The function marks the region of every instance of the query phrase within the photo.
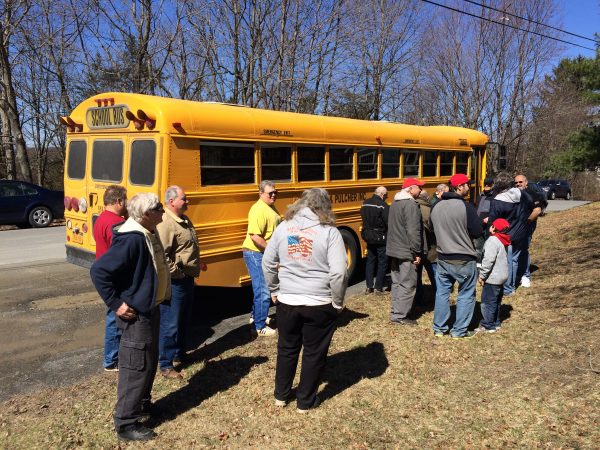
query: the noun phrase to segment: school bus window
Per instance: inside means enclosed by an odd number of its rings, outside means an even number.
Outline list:
[[[468,162],[471,156],[471,153],[461,152],[456,154],[456,173],[468,174]]]
[[[69,154],[67,164],[67,174],[70,179],[82,179],[85,177],[87,146],[85,141],[71,141],[69,145]]]
[[[150,186],[154,185],[155,176],[156,144],[154,140],[136,140],[131,144],[130,169],[130,180],[131,184]]]
[[[367,148],[365,149],[357,149],[358,173],[358,179],[370,179],[377,178],[377,160],[378,150],[375,148]]]
[[[92,180],[120,183],[123,178],[123,164],[124,146],[122,141],[118,140],[97,140],[93,142],[92,157]]]
[[[330,179],[331,181],[342,180],[351,180],[353,177],[353,147],[329,147],[329,161]]]
[[[241,184],[251,184],[255,183],[254,147],[252,143],[216,142],[203,142],[200,144],[201,176],[201,186]]]
[[[423,177],[433,177],[437,176],[437,152],[431,151],[424,151],[423,154]]]
[[[400,163],[400,149],[382,149],[382,178],[397,178],[401,175],[399,173]]]
[[[449,152],[440,152],[440,176],[450,176],[454,173],[452,172],[453,166],[453,153]]]
[[[403,151],[403,178],[410,177],[419,177],[419,153],[415,151]]]
[[[268,180],[286,182],[291,181],[291,146],[285,146],[274,144],[261,144],[261,180]]]
[[[297,149],[298,173],[298,182],[309,181],[320,181],[325,179],[324,163],[325,149],[322,147],[299,147]]]

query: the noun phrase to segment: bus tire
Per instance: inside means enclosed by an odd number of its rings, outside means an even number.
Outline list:
[[[358,258],[358,245],[353,235],[350,231],[343,229],[339,229],[340,233],[342,237],[346,251],[348,262],[348,280],[351,280],[353,278],[355,270],[357,266]]]

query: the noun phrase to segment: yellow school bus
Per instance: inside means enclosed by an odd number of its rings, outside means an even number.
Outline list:
[[[195,225],[199,238],[202,257],[210,268],[197,279],[198,284],[210,286],[242,286],[250,281],[240,250],[246,233],[248,210],[258,198],[258,184],[265,179],[275,181],[279,195],[275,205],[280,214],[308,188],[322,187],[328,190],[348,254],[350,272],[354,271],[358,259],[366,254],[366,245],[360,238],[360,205],[380,185],[386,186],[392,199],[405,177],[419,177],[430,191],[456,173],[470,174],[474,190],[481,190],[485,169],[485,146],[488,141],[487,135],[474,130],[445,126],[418,126],[376,121],[368,121],[256,109],[237,105],[189,101],[137,94],[112,92],[97,95],[84,101],[68,116],[60,118],[67,130],[67,150],[64,175],[67,260],[87,267],[94,261],[95,245],[92,233],[93,224],[103,209],[103,195],[108,185],[119,184],[126,187],[129,199],[138,192],[154,192],[162,199],[167,186],[177,184],[185,190],[190,203],[187,214]]]

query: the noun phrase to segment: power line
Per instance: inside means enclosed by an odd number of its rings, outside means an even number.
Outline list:
[[[539,25],[573,36],[590,41],[595,43],[596,41],[594,39],[584,36],[580,35],[558,28],[544,23],[536,21],[532,19],[525,18],[515,14],[489,6],[476,2],[472,0],[463,0],[466,2],[501,13],[505,15],[513,17],[533,23]]]
[[[578,47],[592,51],[596,51],[596,49],[591,48],[578,44],[558,38],[540,33],[535,31],[523,29],[506,23],[500,22],[464,11],[445,5],[429,0],[420,0],[426,3],[432,4],[447,9],[466,15],[483,20],[503,26],[520,31],[533,34],[542,37]]]

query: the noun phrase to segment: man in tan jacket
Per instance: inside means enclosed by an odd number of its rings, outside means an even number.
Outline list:
[[[157,226],[158,233],[165,250],[166,259],[170,269],[172,292],[170,301],[163,302],[160,306],[159,368],[162,375],[170,379],[181,379],[183,375],[174,369],[174,363],[180,361],[184,351],[184,332],[183,319],[193,300],[194,292],[194,278],[198,276],[201,270],[206,270],[206,265],[201,262],[197,236],[193,225],[189,218],[184,214],[188,206],[188,200],[184,191],[178,186],[169,186],[165,194],[165,210],[162,223]]]

